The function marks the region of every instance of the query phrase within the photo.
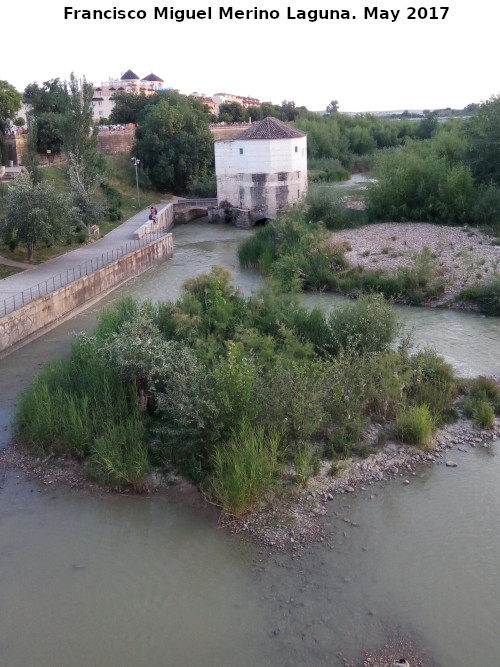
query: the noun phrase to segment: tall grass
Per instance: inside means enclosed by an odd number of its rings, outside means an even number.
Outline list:
[[[219,503],[225,513],[240,517],[244,515],[265,493],[271,489],[281,471],[282,467],[279,458],[279,451],[281,436],[277,431],[266,433],[263,427],[255,427],[244,421],[238,431],[233,435],[229,441],[216,447],[211,458],[213,472],[210,480],[209,493]]]
[[[133,415],[124,421],[119,423],[107,422],[101,431],[101,435],[95,439],[91,447],[90,468],[92,474],[98,481],[117,486],[122,486],[128,484],[132,485],[136,490],[142,490],[145,477],[149,469],[148,449],[144,441],[144,428],[137,416]]]
[[[53,453],[83,458],[93,453],[94,471],[98,471],[100,464],[104,467],[94,475],[115,483],[130,483],[137,485],[138,473],[133,471],[144,471],[144,451],[133,443],[144,442],[143,433],[139,432],[135,400],[129,389],[121,383],[115,369],[106,367],[92,343],[84,336],[74,342],[70,357],[47,364],[35,377],[31,386],[20,394],[16,418],[16,429],[18,437],[40,454]],[[121,442],[122,450],[120,456],[115,445]],[[118,466],[119,456],[123,459]]]
[[[416,445],[424,449],[430,449],[432,446],[432,435],[434,428],[434,421],[427,405],[414,405],[414,406],[403,408],[399,411],[396,418],[395,431],[398,438],[404,442],[409,444]]]

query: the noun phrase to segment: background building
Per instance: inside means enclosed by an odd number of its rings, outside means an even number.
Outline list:
[[[118,79],[110,79],[109,81],[101,83],[99,87],[94,88],[94,93],[92,101],[93,113],[93,120],[98,122],[102,119],[108,119],[115,104],[114,97],[117,92],[121,92],[150,95],[158,91],[163,89],[164,81],[159,77],[152,73],[142,79],[139,78],[133,71],[129,69]]]

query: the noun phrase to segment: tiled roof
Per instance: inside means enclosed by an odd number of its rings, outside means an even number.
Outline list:
[[[152,73],[142,79],[142,81],[152,81],[163,82],[163,80],[155,74]]]
[[[121,76],[121,80],[131,80],[135,79],[138,80],[139,78],[133,71],[129,69]]]
[[[268,117],[256,123],[246,130],[237,136],[237,140],[274,139],[297,138],[306,136],[306,133],[291,126],[273,117]]]

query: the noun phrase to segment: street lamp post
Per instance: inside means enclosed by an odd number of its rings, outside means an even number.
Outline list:
[[[140,196],[139,192],[138,175],[138,170],[137,170],[139,163],[140,165],[140,160],[135,157],[130,158],[134,162],[135,168],[136,182],[137,190],[137,194],[138,204],[140,208]]]

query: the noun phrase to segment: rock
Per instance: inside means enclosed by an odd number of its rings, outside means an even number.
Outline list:
[[[407,479],[404,480],[404,485],[409,485],[410,483],[411,482]]]
[[[446,466],[449,467],[457,467],[458,464],[454,461],[449,460],[447,461],[446,462]]]

